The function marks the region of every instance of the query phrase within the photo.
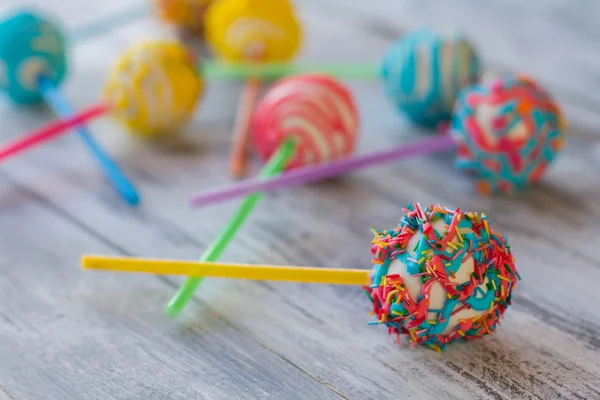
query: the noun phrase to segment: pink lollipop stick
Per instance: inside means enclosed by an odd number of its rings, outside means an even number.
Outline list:
[[[242,181],[226,187],[208,192],[195,194],[191,199],[191,206],[196,207],[224,201],[243,196],[259,191],[271,191],[304,184],[351,172],[360,169],[397,160],[408,157],[421,155],[445,150],[454,147],[454,140],[448,135],[443,135],[406,145],[401,145],[390,150],[382,151],[366,155],[349,157],[335,161],[315,165],[296,168],[277,177],[262,180],[254,179]]]
[[[107,104],[99,104],[93,106],[70,118],[56,121],[35,130],[11,141],[5,144],[0,147],[0,162],[25,150],[67,133],[72,128],[94,118],[104,115],[111,109]]]

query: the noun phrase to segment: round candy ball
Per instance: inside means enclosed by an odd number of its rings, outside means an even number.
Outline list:
[[[438,351],[444,350],[447,345],[455,341],[475,339],[494,332],[501,318],[511,302],[512,293],[519,278],[507,240],[493,230],[485,214],[461,211],[433,205],[426,208],[417,203],[408,206],[398,226],[390,230],[376,231],[371,250],[374,255],[370,286],[366,288],[373,305],[373,310],[378,323],[387,325],[390,333],[409,335],[411,343],[422,343]]]
[[[287,77],[275,83],[257,106],[251,120],[251,137],[256,151],[263,160],[267,161],[286,139],[294,139],[296,144],[295,156],[288,164],[288,168],[338,159],[351,154],[354,150],[359,127],[358,111],[351,92],[339,81],[326,75],[307,74]]]
[[[34,105],[42,102],[43,98],[38,89],[38,79],[43,76],[49,78],[58,86],[64,79],[67,72],[66,47],[65,39],[56,25],[40,16],[26,11],[16,13],[0,22],[0,87],[14,103],[21,105]]]
[[[220,0],[212,3],[207,12],[205,23],[205,35],[209,44],[218,55],[227,61],[234,62],[253,60],[273,62],[279,62],[291,59],[300,47],[302,36],[301,28],[291,4],[286,0]]]
[[[539,181],[564,144],[566,127],[564,117],[560,108],[545,89],[528,77],[521,75],[509,75],[486,80],[480,84],[467,87],[458,97],[454,111],[451,126],[451,133],[457,142],[457,154],[456,165],[458,169],[475,175],[477,179],[477,190],[483,194],[500,193],[509,194]]]
[[[113,106],[114,116],[119,120],[134,134],[144,137],[158,136],[175,133],[188,122],[202,93],[204,84],[198,72],[195,57],[181,43],[157,40],[144,42],[125,51],[117,61],[109,73],[104,93],[107,102]]]
[[[389,49],[382,60],[381,75],[386,95],[399,111],[405,115],[414,123],[428,127],[435,127],[438,123],[450,120],[455,101],[461,89],[477,80],[481,70],[479,58],[470,43],[459,35],[445,36],[426,30],[417,30],[407,34]]]
[[[203,32],[203,28],[205,13],[208,7],[213,0],[154,0],[159,17],[166,22],[171,23],[181,28],[197,33]]]

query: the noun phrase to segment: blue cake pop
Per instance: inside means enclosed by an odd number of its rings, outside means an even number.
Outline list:
[[[49,78],[57,85],[63,81],[67,73],[66,46],[66,40],[55,24],[38,16],[26,11],[19,11],[0,22],[0,85],[10,99],[14,102],[21,105],[32,105],[43,102],[43,98],[39,90],[38,79],[43,76]]]
[[[382,62],[381,74],[386,94],[399,111],[404,114],[414,123],[428,127],[434,127],[441,122],[448,121],[451,117],[454,103],[461,89],[477,80],[479,76],[481,67],[479,59],[471,45],[460,35],[443,36],[427,30],[417,30],[407,34],[389,49]]]

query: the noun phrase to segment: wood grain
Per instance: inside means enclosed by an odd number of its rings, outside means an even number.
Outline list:
[[[297,2],[308,31],[302,59],[378,60],[395,37],[413,23],[444,25],[444,14],[476,36],[486,59],[503,61],[499,67],[530,71],[544,80],[565,106],[570,123],[570,143],[541,185],[517,197],[485,199],[474,196],[469,179],[451,169],[451,153],[402,162],[267,196],[225,256],[231,261],[369,268],[370,225],[379,228],[395,226],[402,206],[410,202],[437,203],[487,212],[497,229],[509,237],[523,280],[497,334],[475,343],[453,346],[442,354],[395,344],[382,327],[367,327],[369,305],[360,289],[329,286],[207,280],[180,320],[167,319],[161,311],[181,279],[78,271],[77,260],[85,252],[197,259],[237,204],[233,202],[201,210],[187,209],[188,194],[198,189],[226,182],[230,136],[240,85],[211,81],[196,120],[182,140],[158,146],[135,142],[110,120],[97,121],[91,127],[140,188],[144,202],[138,210],[128,209],[115,195],[75,138],[66,137],[8,162],[0,169],[0,344],[0,387],[16,399],[297,398],[519,399],[523,398],[582,399],[600,398],[600,292],[600,263],[594,246],[600,244],[599,138],[595,131],[600,119],[581,99],[594,99],[592,77],[569,69],[557,46],[581,65],[595,60],[585,35],[594,35],[593,22],[572,33],[561,23],[549,33],[556,46],[540,45],[537,55],[517,57],[520,45],[540,38],[528,28],[510,29],[510,38],[497,38],[508,29],[502,25],[516,12],[530,17],[539,10],[507,0],[487,6],[474,2],[434,6],[433,2],[379,2],[385,6],[369,8],[357,2],[303,0]],[[95,101],[103,79],[118,50],[144,37],[166,34],[148,17],[73,49],[73,74],[64,91],[82,107]],[[423,134],[392,112],[376,82],[350,82],[363,116],[362,152],[418,139]],[[48,120],[49,114],[1,106],[3,140]],[[87,16],[117,10],[123,2],[112,0],[85,6]],[[54,13],[73,16],[82,3],[62,0]],[[537,1],[574,18],[578,10]],[[545,9],[540,16],[550,27],[557,19]],[[552,61],[551,66],[538,61],[543,56]],[[64,19],[70,28],[75,20]]]

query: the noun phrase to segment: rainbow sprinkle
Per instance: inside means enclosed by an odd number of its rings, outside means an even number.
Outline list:
[[[511,302],[512,291],[519,279],[513,257],[504,237],[494,231],[485,214],[454,210],[437,205],[424,208],[416,202],[403,210],[405,214],[396,228],[391,230],[375,231],[371,249],[374,256],[371,284],[365,289],[373,305],[373,314],[378,321],[370,324],[385,324],[390,334],[408,335],[412,344],[422,343],[437,351],[442,351],[453,341],[465,341],[480,338],[495,331],[500,319]],[[414,299],[402,276],[397,273],[388,274],[388,268],[393,260],[402,261],[407,276],[418,276],[422,281],[419,295]],[[429,307],[430,297],[435,283],[446,292],[444,307]],[[406,250],[413,235],[421,235],[415,250],[416,254],[422,254],[419,260],[415,260]],[[456,276],[468,265],[473,265],[473,270],[463,282],[458,282]],[[432,221],[442,220],[447,226],[443,234],[434,229]],[[460,312],[470,312],[469,317],[460,319]]]
[[[540,180],[565,143],[566,124],[561,109],[544,88],[527,76],[512,74],[488,80],[480,84],[468,86],[460,93],[454,107],[451,126],[451,133],[457,144],[456,167],[462,171],[475,174],[477,178],[476,188],[482,194],[504,193],[509,194],[525,188]]]

